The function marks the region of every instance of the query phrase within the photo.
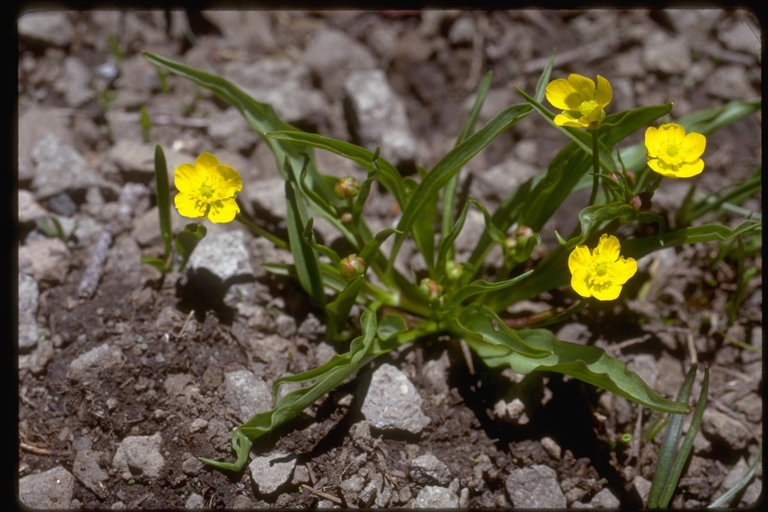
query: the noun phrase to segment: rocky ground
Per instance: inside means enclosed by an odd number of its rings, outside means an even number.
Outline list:
[[[758,21],[745,11],[536,11],[234,12],[46,12],[25,14],[19,21],[19,223],[18,488],[22,503],[35,508],[565,507],[639,507],[646,498],[660,441],[640,442],[656,414],[558,374],[523,381],[541,389],[541,403],[519,416],[509,395],[517,376],[468,363],[457,340],[438,338],[386,355],[294,420],[256,443],[248,469],[237,475],[205,468],[197,456],[231,461],[230,431],[253,413],[270,407],[269,388],[277,376],[309,370],[343,349],[323,340],[323,327],[295,283],[266,274],[261,263],[286,260],[287,255],[233,225],[213,225],[186,273],[162,276],[139,259],[161,251],[153,177],[154,144],[162,144],[171,169],[207,150],[243,173],[246,212],[270,230],[284,228],[282,188],[273,157],[235,110],[187,81],[161,74],[140,55],[145,49],[224,76],[301,128],[375,148],[407,174],[432,165],[452,146],[482,74],[495,71],[482,121],[518,101],[513,85],[531,92],[554,47],[558,49],[554,78],[572,72],[609,77],[615,91],[610,111],[674,101],[673,118],[729,101],[759,99],[761,68]],[[649,295],[615,307],[607,324],[599,308],[554,327],[561,339],[600,346],[626,362],[660,393],[674,397],[693,356],[711,368],[711,403],[672,507],[702,507],[726,491],[746,472],[762,439],[762,355],[762,337],[761,251],[748,256],[745,267],[754,271],[732,323],[726,312],[740,273],[733,258],[716,261],[716,245],[662,250],[640,264]],[[544,168],[566,139],[533,114],[498,139],[467,166],[473,193],[492,207],[521,182]],[[752,174],[761,161],[760,113],[710,137],[698,191],[707,192]],[[96,246],[106,250],[106,267],[91,299],[79,298],[85,269]],[[668,215],[686,194],[689,183],[665,181],[655,199],[654,212]],[[379,193],[369,206],[373,222],[383,226],[395,220],[394,201]],[[358,167],[318,151],[320,170],[335,175],[365,175]],[[761,492],[762,466],[750,486],[729,505],[753,504]],[[207,273],[217,277],[220,288],[202,287],[194,276]],[[47,236],[41,224],[58,218],[62,236]],[[577,210],[563,209],[551,227],[564,226]],[[374,99],[387,106],[383,115],[366,107]],[[742,206],[761,213],[760,196]],[[482,229],[482,218],[471,217],[468,231]],[[620,442],[623,433],[635,434],[631,443]]]

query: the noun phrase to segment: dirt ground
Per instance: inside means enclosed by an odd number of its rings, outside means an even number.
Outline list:
[[[450,11],[185,13],[143,12],[66,12],[48,28],[19,30],[19,208],[19,277],[38,288],[34,301],[19,305],[19,315],[36,325],[37,340],[18,349],[18,479],[60,467],[75,475],[65,508],[202,508],[411,507],[425,486],[412,472],[414,458],[431,453],[450,470],[448,488],[462,508],[514,507],[508,482],[514,469],[542,465],[553,469],[568,505],[640,507],[654,473],[661,436],[640,442],[658,414],[556,373],[537,377],[544,398],[525,424],[511,422],[497,412],[513,382],[507,372],[485,368],[477,357],[470,368],[458,340],[439,337],[385,355],[298,418],[255,442],[253,455],[286,453],[298,456],[293,476],[275,492],[264,494],[252,485],[249,469],[235,475],[205,467],[195,457],[231,460],[230,431],[242,421],[224,397],[225,374],[247,369],[270,383],[284,373],[306,371],[342,349],[325,342],[299,285],[266,273],[259,265],[285,256],[245,234],[255,278],[244,308],[213,304],[179,274],[160,275],[138,259],[161,250],[150,161],[155,143],[188,163],[202,150],[231,157],[249,189],[277,176],[269,151],[238,126],[220,134],[227,105],[174,75],[162,80],[140,54],[146,50],[218,73],[270,59],[287,60],[303,71],[302,94],[318,99],[317,106],[296,116],[295,125],[351,141],[335,70],[307,64],[321,34],[346,34],[350,60],[328,66],[372,66],[381,70],[404,105],[416,148],[413,163],[429,168],[452,146],[481,75],[492,69],[495,77],[482,120],[518,101],[513,85],[531,92],[554,47],[558,53],[553,77],[600,74],[612,79],[616,109],[673,101],[675,120],[695,110],[760,97],[761,66],[757,20],[745,11]],[[711,370],[710,411],[671,507],[702,508],[724,493],[754,459],[762,436],[762,357],[744,346],[762,349],[762,251],[749,253],[742,271],[732,256],[716,261],[716,244],[666,250],[640,268],[636,293],[645,282],[647,298],[590,309],[552,328],[562,339],[598,345],[637,369],[648,363],[658,392],[674,397],[693,355]],[[430,423],[419,435],[360,434],[360,399],[375,369],[385,362],[398,367],[415,385]],[[762,160],[760,112],[710,137],[697,190],[704,194],[753,173]],[[474,174],[509,160],[534,171],[543,170],[566,139],[533,114],[501,136],[467,167]],[[85,183],[74,180],[51,193],[42,179],[36,144],[51,131],[96,172]],[[125,437],[158,435],[163,463],[156,474],[125,477],[114,460]],[[105,271],[92,298],[81,299],[77,291],[94,245],[110,222],[119,226],[107,255]],[[688,188],[664,183],[653,212],[671,217]],[[55,213],[70,236],[58,246],[34,222]],[[735,507],[753,504],[761,492],[762,465],[750,486],[729,504]],[[367,502],[341,484],[353,478],[378,485],[378,493]],[[254,199],[251,212],[268,228],[280,227],[280,215]],[[120,213],[120,199],[129,184],[139,184],[145,192],[126,215]],[[731,322],[727,313],[742,272],[755,269]],[[82,355],[105,345],[108,353],[82,368]],[[392,221],[391,200],[379,199],[381,223]],[[760,194],[743,202],[744,208],[763,212]],[[143,107],[153,121],[144,140],[140,120]],[[557,303],[570,289],[540,298],[540,303]],[[476,189],[498,205],[492,185]],[[115,149],[125,140],[134,143],[127,155]],[[600,501],[606,488],[616,501]]]

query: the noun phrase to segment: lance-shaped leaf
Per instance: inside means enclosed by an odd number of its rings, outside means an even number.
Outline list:
[[[356,301],[365,280],[365,276],[358,276],[349,282],[345,289],[339,293],[335,300],[329,303],[326,307],[328,330],[328,337],[332,339],[337,339],[346,324],[351,310]]]
[[[455,294],[446,299],[445,305],[441,309],[447,312],[459,305],[467,299],[473,296],[486,293],[503,290],[512,286],[531,274],[534,270],[531,270],[514,278],[497,282],[490,282],[483,280],[477,280],[460,288]]]
[[[500,318],[486,307],[474,307],[466,310],[451,324],[457,335],[462,336],[484,362],[492,367],[508,365],[516,372],[526,374],[540,370],[562,373],[599,387],[649,408],[663,412],[684,413],[690,410],[688,404],[668,400],[658,395],[635,373],[629,371],[623,363],[596,347],[579,345],[558,340],[549,330],[539,329],[515,331],[506,326]]]
[[[164,153],[160,145],[156,145],[154,162],[155,162],[156,197],[158,209],[160,229],[164,245],[164,259],[166,263],[166,270],[169,263],[172,247],[172,233],[170,203],[169,181],[166,161]]]
[[[378,337],[383,341],[390,339],[393,336],[408,329],[404,319],[399,314],[384,314],[379,322],[377,333]]]
[[[571,248],[576,245],[583,243],[588,237],[591,232],[598,224],[609,221],[616,220],[622,220],[624,223],[632,220],[637,220],[644,223],[653,222],[659,226],[659,234],[662,235],[665,233],[666,224],[662,216],[637,211],[631,206],[625,203],[617,203],[619,202],[602,205],[595,205],[585,208],[580,212],[579,216],[581,228],[581,235],[568,242],[567,248]]]
[[[440,281],[445,273],[447,260],[453,253],[453,243],[460,233],[464,225],[468,211],[470,201],[464,202],[464,204],[455,223],[449,231],[444,231],[438,248],[438,254],[436,266],[435,280]]]
[[[376,321],[375,314],[366,309],[361,316],[362,335],[353,340],[347,353],[333,356],[328,362],[312,370],[295,375],[278,378],[273,385],[273,401],[280,385],[289,382],[314,382],[310,385],[291,392],[282,397],[271,410],[254,415],[245,423],[237,428],[233,435],[232,445],[236,455],[236,462],[227,463],[201,458],[202,461],[220,469],[239,472],[246,464],[252,441],[269,432],[276,427],[295,417],[317,400],[335,388],[378,355],[373,343],[376,333]]]

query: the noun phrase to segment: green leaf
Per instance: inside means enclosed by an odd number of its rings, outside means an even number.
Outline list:
[[[553,52],[539,79],[537,83],[535,95],[535,100],[540,103],[544,100],[546,93],[546,88],[550,81],[552,71],[555,57],[557,51],[553,51]]]
[[[148,256],[142,256],[141,261],[146,264],[148,264],[154,267],[164,274],[167,271],[166,266],[166,260],[159,258]]]
[[[443,231],[438,249],[438,255],[437,259],[435,279],[439,281],[445,273],[447,260],[452,257],[453,247],[453,243],[460,233],[464,225],[470,202],[468,201],[463,205],[458,218],[452,228],[448,231]]]
[[[408,329],[407,325],[404,319],[399,314],[384,314],[381,319],[377,331],[378,338],[385,342],[393,336]]]
[[[580,345],[559,340],[547,329],[522,330],[516,331],[509,328],[496,314],[484,307],[466,309],[452,324],[458,335],[463,337],[478,355],[491,367],[508,365],[516,372],[526,374],[536,371],[552,371],[565,374],[599,387],[649,408],[664,412],[684,413],[690,410],[688,404],[668,400],[658,395],[637,375],[629,371],[623,363],[596,347]]]
[[[697,111],[690,114],[680,119],[677,123],[684,127],[687,132],[695,132],[707,136],[722,128],[730,125],[761,110],[761,100],[754,101],[732,101],[720,107]]]
[[[664,235],[666,224],[663,217],[656,215],[637,211],[631,206],[625,203],[619,203],[617,202],[604,205],[596,205],[584,208],[579,215],[581,227],[581,235],[568,242],[565,249],[569,249],[584,242],[595,227],[601,223],[614,220],[620,220],[625,223],[633,220],[637,220],[644,223],[653,222],[659,226],[659,234]]]
[[[201,460],[222,470],[241,471],[247,462],[252,441],[271,431],[276,427],[295,417],[317,400],[335,388],[382,352],[376,350],[374,340],[376,333],[376,321],[375,314],[366,309],[361,316],[362,336],[356,338],[351,342],[349,352],[341,355],[335,355],[326,363],[315,369],[297,375],[278,377],[273,387],[273,398],[281,384],[289,382],[302,382],[315,381],[310,385],[291,392],[282,397],[271,410],[255,414],[245,423],[239,426],[233,435],[232,445],[236,455],[236,463],[226,463],[205,459]]]
[[[207,234],[207,229],[203,224],[191,223],[185,226],[183,230],[176,235],[175,244],[177,253],[181,256],[180,272],[184,269],[192,253],[198,244]]]
[[[309,218],[303,232],[303,238],[308,245],[313,249],[329,258],[333,266],[337,267],[341,264],[341,259],[337,253],[332,249],[317,243],[314,235],[313,224],[313,218],[309,216]]]
[[[347,158],[357,163],[370,172],[375,170],[372,163],[373,153],[359,146],[324,136],[291,130],[292,131],[274,131],[266,134],[270,139],[284,143],[299,144],[325,150]],[[379,156],[378,161],[381,171],[379,178],[384,187],[392,193],[402,209],[405,203],[405,196],[402,178],[394,166]]]
[[[329,330],[328,337],[332,339],[337,339],[347,322],[351,310],[365,281],[365,276],[358,276],[351,281],[341,293],[339,293],[335,300],[329,303],[326,308],[328,329]]]
[[[532,107],[520,104],[507,107],[474,135],[453,149],[441,159],[418,186],[402,215],[397,227],[403,234],[396,237],[389,263],[393,265],[395,257],[407,233],[410,233],[414,222],[422,215],[425,208],[436,198],[438,193],[451,178],[454,174],[458,173],[462,166],[489,144],[499,135],[530,113]]]
[[[447,312],[454,308],[470,297],[477,295],[495,291],[499,291],[514,285],[533,272],[532,270],[514,278],[497,282],[490,282],[483,280],[477,280],[457,290],[455,294],[451,296],[447,299],[445,304],[441,309]]]
[[[361,251],[358,256],[364,260],[369,265],[373,256],[388,237],[399,232],[393,228],[387,228],[378,233],[370,240],[366,244]]]
[[[299,281],[302,287],[315,301],[319,307],[324,307],[325,303],[324,289],[316,253],[303,237],[304,228],[309,220],[303,204],[298,198],[295,188],[295,182],[285,181],[285,191],[287,211],[287,229],[289,237],[289,245],[292,252]],[[287,159],[285,165],[290,166]]]
[[[599,136],[606,146],[611,147],[628,136],[649,125],[656,120],[667,114],[672,110],[673,104],[671,103],[641,107],[621,112],[607,116],[602,122],[598,131]]]
[[[172,248],[172,233],[170,203],[169,181],[166,161],[164,153],[160,145],[156,145],[154,162],[155,164],[156,197],[158,209],[160,230],[164,244],[164,257],[166,264],[166,269],[161,271],[166,272]]]

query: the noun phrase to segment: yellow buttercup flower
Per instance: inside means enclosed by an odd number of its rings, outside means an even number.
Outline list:
[[[224,223],[232,221],[240,210],[235,200],[236,193],[242,190],[242,181],[238,172],[231,167],[219,163],[218,159],[210,153],[204,152],[197,157],[195,164],[183,164],[177,167],[174,174],[174,184],[179,191],[174,200],[180,215],[191,218],[206,218],[215,223]]]
[[[677,124],[671,123],[662,125],[658,128],[650,127],[646,130],[645,139],[649,167],[656,172],[666,177],[673,178],[686,178],[694,176],[702,172],[705,165],[701,157],[706,147],[706,139],[704,135],[692,132],[686,135],[684,128]]]
[[[600,300],[612,300],[618,297],[622,287],[637,271],[637,262],[632,258],[624,258],[619,256],[620,246],[618,239],[612,235],[602,234],[597,247],[592,253],[585,245],[578,245],[569,256],[568,264],[572,275],[571,285],[578,294],[584,297],[593,296]]]
[[[612,98],[612,89],[608,80],[597,74],[597,88],[590,78],[576,74],[570,74],[567,80],[560,78],[549,83],[546,88],[546,98],[554,107],[564,111],[555,117],[554,122],[559,126],[567,126],[579,128],[596,128],[605,117],[604,107],[609,104]]]

